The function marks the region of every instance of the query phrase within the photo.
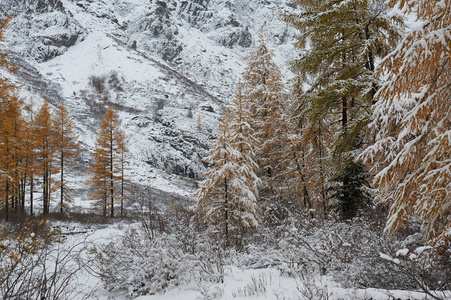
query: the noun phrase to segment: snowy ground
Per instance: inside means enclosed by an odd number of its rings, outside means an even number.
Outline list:
[[[211,299],[223,300],[236,299],[271,300],[328,299],[341,299],[345,300],[362,299],[382,300],[393,299],[432,299],[423,293],[410,291],[367,289],[343,289],[329,277],[325,276],[310,277],[304,273],[294,277],[283,275],[276,268],[254,269],[246,269],[239,266],[224,266],[224,283],[198,282],[192,279],[177,287],[171,288],[164,294],[141,296],[134,299],[141,300],[174,300],[179,299],[188,300]],[[73,223],[56,222],[55,227],[60,227],[62,231],[85,232],[67,236],[66,245],[70,245],[84,239],[89,246],[100,245],[120,236],[128,227],[138,228],[139,224],[130,224],[120,223],[102,226],[96,225],[91,228]],[[76,285],[78,291],[73,299],[93,299],[104,300],[111,299],[124,300],[133,298],[128,297],[125,292],[113,292],[105,290],[100,279],[89,272],[81,271],[76,274],[76,279],[72,284]]]

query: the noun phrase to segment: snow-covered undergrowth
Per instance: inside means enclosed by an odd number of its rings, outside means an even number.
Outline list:
[[[22,282],[33,282],[31,297],[45,293],[49,297],[56,295],[61,299],[130,299],[151,300],[184,299],[188,300],[207,299],[227,300],[232,299],[381,299],[450,299],[451,252],[449,247],[419,247],[422,238],[414,235],[401,239],[379,235],[376,224],[360,220],[344,223],[335,220],[315,221],[297,216],[278,225],[264,226],[251,234],[243,232],[232,248],[224,249],[217,231],[207,230],[193,214],[179,206],[173,204],[165,214],[145,211],[134,220],[113,223],[95,224],[84,221],[51,221],[51,231],[56,235],[43,246],[42,241],[49,229],[42,230],[34,226],[22,228],[22,245],[37,245],[31,254],[14,248],[16,240],[4,238],[11,235],[3,231],[1,244],[2,270],[11,269],[9,257],[20,257],[23,265],[19,264],[7,278],[10,285],[20,290]],[[43,277],[47,288],[42,290]],[[3,283],[6,274],[1,271]]]
[[[196,221],[196,217],[186,212],[172,211],[163,220],[149,214],[141,219],[141,224],[123,228],[121,234],[104,243],[97,244],[91,253],[94,258],[96,274],[109,292],[124,298],[155,299],[399,299],[445,299],[450,296],[450,268],[450,248],[432,249],[419,253],[417,241],[413,236],[402,241],[388,236],[381,236],[373,226],[358,220],[348,223],[342,223],[331,220],[319,222],[310,220],[302,221],[296,218],[274,227],[261,228],[251,235],[244,233],[235,248],[223,249],[217,233],[208,230]],[[436,251],[447,251],[440,262],[435,262],[432,253]]]

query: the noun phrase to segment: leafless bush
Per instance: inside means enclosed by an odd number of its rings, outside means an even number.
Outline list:
[[[85,268],[89,261],[82,259],[82,254],[86,249],[87,245],[85,237],[68,245],[59,235],[49,230],[43,222],[31,222],[22,230],[13,234],[8,234],[4,231],[0,233],[0,292],[4,299],[72,299],[75,294],[81,295],[77,285],[72,283],[76,280],[79,271]]]
[[[118,72],[113,70],[113,71],[110,72],[108,76],[108,83],[109,87],[116,90],[117,91],[123,91],[123,89],[121,83],[122,80],[121,79],[119,76]]]
[[[106,90],[106,77],[104,76],[97,76],[93,75],[88,78],[89,79],[89,83],[94,89],[98,94],[103,94]]]
[[[197,282],[223,282],[224,276],[225,252],[213,241],[209,240],[208,235],[198,231],[191,213],[181,204],[174,200],[166,213],[162,215],[165,220],[164,230],[160,230],[154,226],[159,223],[153,214],[155,210],[144,205],[142,210],[145,214],[140,218],[142,226],[124,231],[124,234],[106,245],[98,245],[90,251],[95,261],[95,274],[100,277],[108,289],[125,292],[131,296],[159,293],[193,279]],[[211,296],[209,290],[204,290],[206,299]],[[144,198],[152,196],[143,195]]]
[[[440,300],[445,299],[450,299],[451,295],[451,248],[447,243],[439,246],[423,246],[412,249],[405,248],[397,251],[394,255],[380,253],[381,259],[385,261],[395,273],[400,274],[407,278],[414,283],[416,289],[420,289],[426,294],[434,299]]]
[[[328,290],[327,286],[321,279],[317,280],[314,279],[315,274],[310,270],[306,268],[301,268],[296,270],[296,274],[295,276],[297,283],[297,292],[301,295],[303,299],[320,300],[326,300],[330,299],[330,294]]]
[[[272,284],[271,279],[270,277],[268,281],[268,277],[264,274],[259,274],[258,278],[257,276],[251,275],[251,282],[244,286],[245,287],[240,288],[235,291],[232,292],[233,297],[251,297],[256,296],[265,295],[267,291],[268,284]]]
[[[163,233],[165,229],[165,222],[162,216],[162,212],[158,208],[155,197],[152,194],[150,187],[146,187],[141,190],[134,193],[132,201],[133,203],[133,214],[136,219],[141,223],[141,227],[145,235],[148,240],[152,240],[159,234]]]

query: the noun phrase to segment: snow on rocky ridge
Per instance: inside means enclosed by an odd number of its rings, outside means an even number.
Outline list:
[[[200,178],[205,168],[202,159],[207,152],[215,133],[220,114],[228,100],[234,94],[235,86],[246,63],[246,57],[262,28],[270,36],[277,60],[289,78],[286,66],[296,55],[291,45],[295,32],[280,20],[280,13],[295,9],[289,0],[241,0],[235,1],[213,0],[173,0],[167,1],[123,0],[2,0],[0,4],[0,17],[13,16],[3,45],[11,54],[11,59],[22,70],[13,77],[23,86],[22,95],[28,102],[40,102],[46,96],[52,105],[64,104],[77,121],[82,145],[86,150],[83,160],[91,160],[89,152],[94,148],[95,133],[106,110],[112,104],[122,121],[131,154],[131,175],[135,181],[185,196],[192,192],[192,185],[176,186],[160,170],[190,178]]]

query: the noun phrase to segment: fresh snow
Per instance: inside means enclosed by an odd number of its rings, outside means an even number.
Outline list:
[[[184,285],[169,289],[166,293],[136,297],[135,300],[189,300],[212,299],[220,300],[241,299],[266,300],[278,300],[282,299],[291,300],[310,300],[306,295],[313,289],[328,299],[355,300],[371,299],[375,300],[400,299],[433,299],[421,292],[396,290],[389,290],[369,288],[365,289],[348,289],[342,288],[329,276],[316,276],[303,281],[299,278],[282,275],[279,270],[270,267],[263,269],[247,269],[237,266],[224,266],[224,283],[197,282],[193,279]],[[110,242],[121,235],[129,228],[139,228],[139,224],[127,224],[121,223],[106,226],[93,225],[93,227],[80,227],[75,223],[60,222],[53,225],[64,232],[65,228],[70,228],[69,232],[74,231],[87,231],[87,233],[67,235],[66,246],[70,246],[83,239],[92,246]],[[123,292],[113,292],[105,290],[100,279],[85,271],[78,272],[74,283],[78,285],[79,294],[72,299],[86,299],[86,295],[90,295],[89,299],[105,300],[110,299],[121,300],[132,299]],[[381,253],[381,258],[395,262],[398,261],[389,256]]]

